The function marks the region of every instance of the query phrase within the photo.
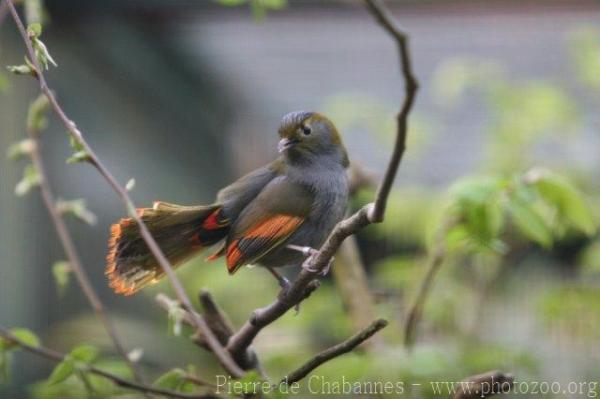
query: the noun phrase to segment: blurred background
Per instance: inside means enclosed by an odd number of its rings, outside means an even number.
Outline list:
[[[336,270],[364,269],[366,273],[349,292],[347,274],[338,271],[303,305],[299,316],[289,313],[259,336],[255,346],[268,373],[277,380],[317,351],[339,341],[375,317],[387,317],[391,324],[369,346],[328,363],[317,372],[331,379],[424,382],[423,388],[409,393],[414,397],[433,397],[427,381],[452,381],[494,368],[509,371],[521,381],[599,382],[600,370],[600,202],[600,3],[589,0],[514,1],[508,0],[389,1],[393,14],[410,35],[414,66],[421,87],[411,119],[408,146],[384,223],[364,230],[357,236],[358,257],[351,246],[337,258]],[[384,171],[395,135],[395,114],[404,95],[395,45],[362,6],[355,1],[250,0],[95,1],[47,0],[43,40],[59,65],[46,73],[50,84],[69,116],[74,119],[98,154],[123,183],[135,177],[134,200],[141,206],[156,200],[185,204],[211,203],[218,189],[275,157],[279,118],[290,110],[317,110],[329,116],[341,131],[353,164],[376,181]],[[65,257],[37,192],[15,196],[25,163],[0,158],[0,325],[35,330],[47,346],[65,351],[83,341],[103,347],[105,367],[119,369],[113,348],[74,280],[57,285],[55,262]],[[111,293],[103,273],[109,225],[126,213],[120,202],[91,166],[64,164],[72,151],[62,125],[52,116],[43,137],[43,152],[55,194],[62,199],[83,198],[98,220],[93,227],[72,218],[68,220],[85,267],[116,322],[128,349],[143,348],[142,364],[147,375],[191,364],[208,379],[220,371],[212,358],[185,338],[170,334],[166,314],[153,301],[157,292],[173,293],[165,281],[128,299]],[[259,268],[244,270],[230,279],[222,263],[205,263],[201,255],[178,272],[192,297],[206,286],[239,327],[253,309],[271,301],[279,289],[270,275]],[[0,398],[73,398],[87,395],[76,377],[51,387],[42,384],[53,365],[26,353],[13,356],[9,379],[0,385]],[[34,79],[9,74],[4,67],[0,70],[0,149],[24,138],[28,104],[38,96]],[[436,249],[443,248],[443,262],[426,302],[411,350],[404,347],[404,321]],[[0,27],[0,64],[22,64],[24,47],[9,16]],[[372,188],[366,187],[353,196],[354,209],[372,199]],[[577,397],[563,392],[552,397]]]

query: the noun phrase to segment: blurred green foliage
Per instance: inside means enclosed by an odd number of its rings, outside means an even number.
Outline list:
[[[600,31],[595,26],[585,26],[573,32],[569,38],[570,46],[570,52],[573,60],[573,64],[578,78],[584,84],[595,90],[600,91],[600,59]]]
[[[281,10],[287,6],[287,0],[214,0],[224,6],[232,6],[249,5],[252,13],[255,19],[259,21],[265,18],[268,11],[275,10]]]

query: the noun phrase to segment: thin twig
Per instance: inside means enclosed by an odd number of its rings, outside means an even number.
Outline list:
[[[369,323],[372,317],[376,312],[375,307],[375,300],[370,288],[364,265],[362,261],[357,241],[355,236],[350,236],[343,242],[336,255],[335,266],[332,271],[333,276],[336,288],[342,299],[344,304],[348,311],[349,316],[355,329],[358,329]],[[362,346],[370,348],[383,343],[382,336],[379,335],[368,341]]]
[[[456,393],[450,397],[453,399],[477,399],[486,398],[498,394],[511,392],[514,384],[514,377],[510,374],[506,374],[500,371],[492,371],[489,372],[469,377],[456,385],[457,389]]]
[[[455,220],[452,217],[444,222],[437,233],[433,243],[434,247],[431,252],[427,260],[426,273],[420,285],[414,301],[410,307],[405,320],[404,327],[404,343],[405,347],[409,348],[413,345],[415,338],[415,333],[423,312],[424,306],[433,286],[433,282],[444,262],[446,253],[445,237],[448,231],[454,226]]]
[[[221,310],[208,292],[204,291],[200,293],[200,301],[203,306],[204,316],[209,327],[222,344],[226,345],[233,332],[233,327],[225,314]],[[265,380],[269,379],[265,371],[262,367],[256,354],[252,347],[247,347],[246,356],[236,360],[237,364],[246,369],[256,369]],[[158,293],[155,298],[156,303],[166,311],[169,312],[175,301],[179,307],[180,303],[162,293]],[[205,349],[210,350],[201,331],[197,330],[191,337],[192,342]],[[193,317],[188,310],[181,308],[184,312],[182,316],[182,322],[189,326],[194,327]]]
[[[174,398],[193,399],[197,399],[220,398],[213,394],[187,394],[160,389],[125,379],[121,377],[105,371],[91,365],[86,365],[84,370],[112,381],[115,385],[141,392],[166,396]],[[5,340],[18,346],[27,351],[55,362],[58,363],[63,361],[67,357],[64,354],[42,346],[32,346],[20,340],[9,332],[9,330],[0,325],[0,336]]]
[[[378,223],[383,220],[387,199],[404,151],[407,129],[407,120],[419,87],[412,71],[407,35],[396,26],[390,14],[381,2],[374,0],[365,0],[367,7],[383,27],[394,39],[398,45],[402,75],[405,82],[405,97],[397,118],[397,130],[395,146],[386,172],[377,192],[374,203],[367,204],[350,217],[337,224],[318,252],[310,258],[310,268],[303,268],[291,286],[272,303],[265,307],[254,311],[248,321],[230,338],[227,348],[238,363],[248,356],[246,351],[260,331],[309,296],[312,291],[317,288],[318,284],[314,282],[314,277],[325,270],[343,240],[371,223]]]
[[[70,136],[80,145],[88,155],[89,163],[93,165],[104,178],[122,201],[131,217],[135,220],[139,227],[141,235],[149,249],[169,279],[177,296],[183,307],[189,310],[193,309],[191,302],[170,264],[139,215],[135,210],[134,204],[124,186],[120,185],[114,177],[104,165],[89,145],[76,125],[65,113],[47,84],[44,75],[43,70],[40,66],[34,51],[31,40],[27,34],[26,30],[11,0],[5,0],[20,33],[26,45],[30,60],[34,65],[41,92],[47,96],[52,108],[66,128]],[[235,377],[239,378],[244,374],[243,370],[236,364],[211,331],[204,321],[197,313],[193,311],[189,313],[193,316],[194,327],[202,332],[207,344],[215,355],[225,370]]]
[[[74,274],[78,283],[91,306],[104,327],[115,348],[131,369],[137,382],[143,382],[143,378],[136,366],[131,360],[102,302],[94,289],[82,264],[74,243],[61,213],[57,208],[55,199],[50,186],[40,150],[39,132],[34,127],[30,126],[27,130],[29,136],[33,144],[29,154],[39,178],[39,185],[40,191],[44,204],[51,219],[69,262],[70,269]]]
[[[208,325],[218,338],[222,345],[226,345],[230,337],[233,333],[233,326],[224,311],[219,307],[210,293],[206,290],[201,290],[199,297],[200,303],[202,307],[204,317]]]
[[[388,322],[382,318],[374,321],[365,328],[343,342],[327,349],[319,353],[302,365],[302,366],[288,374],[280,383],[283,384],[292,384],[299,381],[308,375],[312,371],[324,363],[339,356],[349,352],[368,339],[382,329],[387,326]]]
[[[156,303],[166,311],[169,312],[174,301],[174,300],[169,297],[166,294],[160,293],[155,296]],[[204,337],[200,331],[196,331],[192,339],[195,343],[205,349],[210,350],[204,338]],[[194,316],[192,316],[188,310],[183,309],[184,311],[182,321],[187,325],[194,328]],[[180,306],[179,302],[176,303]],[[197,316],[200,317],[200,315]]]
[[[371,222],[382,222],[384,216],[389,194],[405,149],[405,140],[408,128],[408,116],[412,108],[418,87],[418,83],[416,79],[412,67],[412,63],[408,43],[408,36],[404,31],[399,28],[390,12],[380,0],[365,0],[366,5],[378,22],[393,38],[397,44],[400,57],[400,65],[405,84],[405,95],[403,103],[397,117],[397,137],[391,158],[382,181],[378,189],[374,206],[373,211],[369,218]]]

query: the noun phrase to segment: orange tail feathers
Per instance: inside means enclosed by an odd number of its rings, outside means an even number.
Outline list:
[[[171,264],[176,267],[205,248],[217,243],[227,235],[229,228],[229,221],[223,216],[221,206],[217,204],[205,206],[183,206],[161,202],[156,202],[152,208],[145,208],[137,209],[138,213]],[[140,234],[138,224],[131,218],[125,218],[111,226],[111,235],[109,240],[106,270],[110,286],[117,293],[128,295],[133,294],[142,288],[159,280],[165,273],[152,255]]]

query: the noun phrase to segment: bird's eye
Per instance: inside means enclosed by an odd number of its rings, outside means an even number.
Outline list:
[[[304,135],[310,135],[312,131],[311,132],[311,128],[305,125],[303,125],[302,124],[301,129]]]

